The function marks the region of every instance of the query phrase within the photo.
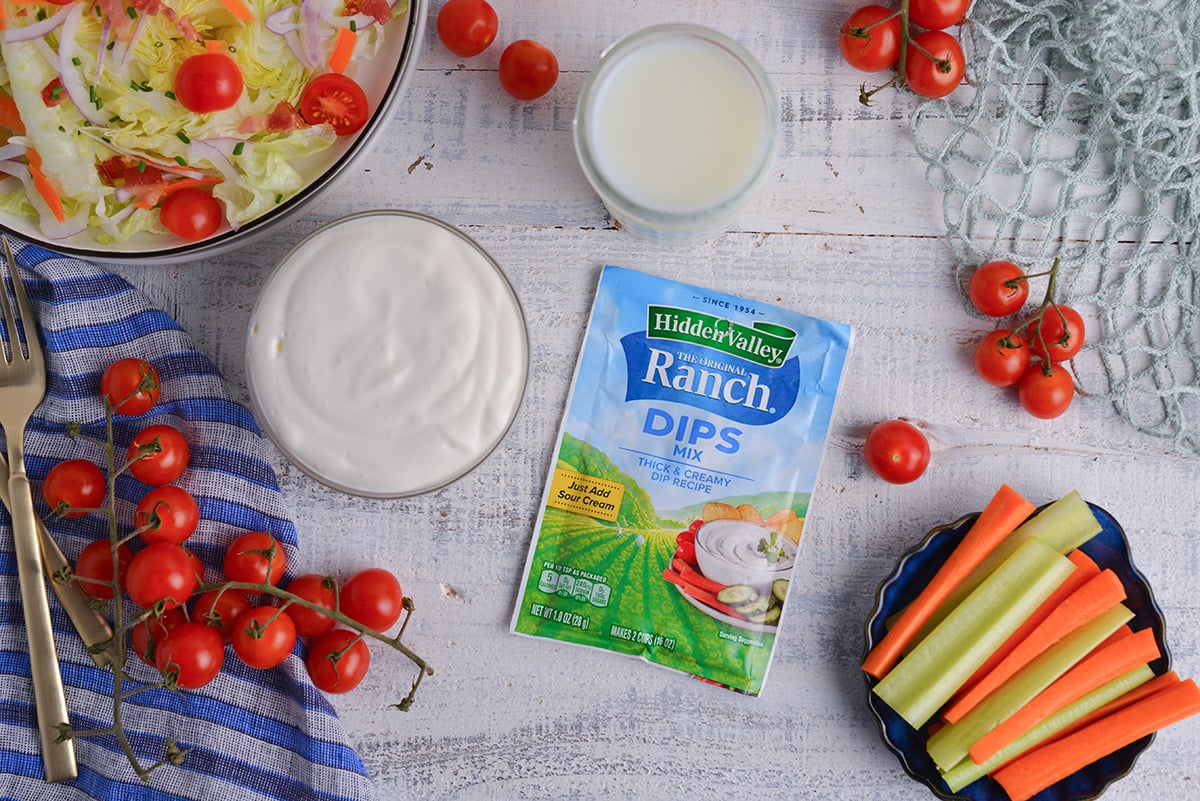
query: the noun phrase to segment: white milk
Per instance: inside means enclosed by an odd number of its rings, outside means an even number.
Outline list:
[[[582,93],[576,119],[576,143],[583,169],[614,217],[622,224],[655,238],[684,241],[710,235],[724,228],[758,188],[770,166],[777,144],[779,123],[776,100],[760,67],[739,45],[713,30],[687,25],[664,25],[638,31],[607,50]]]

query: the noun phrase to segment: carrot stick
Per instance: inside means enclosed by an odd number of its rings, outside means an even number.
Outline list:
[[[679,587],[684,593],[714,609],[732,617],[744,619],[744,616],[731,607],[717,600],[715,595],[689,583],[673,571],[668,569],[663,571],[663,578]]]
[[[27,152],[31,174],[35,187],[58,222],[62,223],[65,219],[65,213],[60,196],[41,169],[42,161],[36,150],[30,148]]]
[[[1064,674],[1010,717],[974,744],[968,753],[975,762],[982,763],[1043,719],[1095,689],[1140,665],[1149,664],[1161,655],[1152,630],[1147,628],[1137,632],[1108,646],[1099,648]]]
[[[1099,720],[1069,736],[1038,748],[997,771],[993,777],[1005,790],[1013,801],[1025,801],[1044,789],[1100,758],[1156,731],[1200,712],[1200,688],[1190,679],[1134,703]]]
[[[977,683],[950,705],[944,713],[944,718],[951,723],[955,723],[987,696],[1040,654],[1079,627],[1124,600],[1126,594],[1120,578],[1111,570],[1104,570],[1086,581],[1064,597],[1058,591],[1039,608],[1039,613],[1053,602],[1046,614],[1030,629],[1024,626],[1016,634],[1025,633]],[[1078,568],[1065,583],[1069,583],[1075,575],[1085,571]],[[1010,637],[1005,646],[1015,638]]]
[[[241,0],[222,0],[227,10],[238,20],[244,22],[251,22],[255,20],[255,15],[247,5]]]
[[[1060,739],[1112,713],[1148,696],[1167,688],[1183,682],[1174,671],[1168,671],[1133,689],[1076,721],[1061,731],[1053,739]]]
[[[17,106],[13,98],[7,94],[0,92],[0,126],[22,135],[26,132],[25,127]],[[4,6],[0,2],[0,9]],[[0,25],[0,31],[4,26]],[[0,11],[0,16],[4,13]]]
[[[358,36],[356,32],[346,27],[339,27],[336,34],[332,50],[327,63],[333,73],[342,73],[348,65],[352,57]]]
[[[884,677],[899,660],[908,644],[918,633],[926,621],[940,606],[955,588],[1005,537],[1037,509],[1007,485],[1002,485],[944,564],[891,628],[867,656],[861,668],[876,679]]]
[[[681,559],[675,558],[672,562],[672,567],[676,573],[680,575],[684,580],[698,587],[714,594],[725,588],[727,585],[722,584],[706,577],[692,569],[688,564]]]

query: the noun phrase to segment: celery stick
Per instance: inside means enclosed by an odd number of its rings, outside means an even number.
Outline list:
[[[1077,491],[1072,491],[1046,507],[1011,533],[962,582],[941,605],[914,640],[914,646],[935,627],[992,572],[1022,544],[1032,538],[1037,538],[1064,555],[1069,553],[1099,533],[1101,526],[1091,509]]]
[[[1143,665],[1101,686],[1045,719],[980,765],[968,757],[942,776],[952,792],[956,792],[995,770],[1028,750],[1050,738],[1076,721],[1152,679],[1155,674],[1148,665]]]
[[[1093,650],[1124,624],[1133,618],[1133,612],[1123,605],[1118,604],[1091,621],[1082,625],[1024,667],[988,696],[958,722],[944,727],[932,735],[927,744],[927,750],[941,771],[947,771],[965,758],[973,744],[1012,715]]]
[[[1001,565],[907,656],[896,665],[874,688],[874,692],[914,728],[921,728],[983,663],[1064,580],[1076,568],[1072,562],[1053,548],[1035,538],[1022,545]]]

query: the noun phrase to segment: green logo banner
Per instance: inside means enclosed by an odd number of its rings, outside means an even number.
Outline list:
[[[667,306],[649,305],[647,309],[647,337],[672,340],[694,344],[739,357],[764,366],[777,368],[783,364],[796,336],[796,332],[781,325],[759,321],[747,326],[719,316],[693,310]]]

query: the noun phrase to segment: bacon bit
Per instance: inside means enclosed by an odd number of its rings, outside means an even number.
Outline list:
[[[123,155],[115,155],[97,166],[101,180],[107,185],[117,187],[147,186],[165,182],[162,171],[158,167],[141,160]]]
[[[46,107],[54,107],[64,102],[68,97],[65,88],[62,83],[61,78],[56,76],[53,80],[44,87],[41,94],[43,102]]]
[[[286,101],[280,101],[276,108],[267,114],[247,116],[239,125],[238,134],[247,135],[261,132],[276,133],[289,131],[309,127],[294,107]]]
[[[346,0],[343,7],[343,16],[354,16],[361,13],[372,16],[379,24],[386,24],[392,17],[392,11],[386,0]]]
[[[187,17],[178,17],[175,21],[176,27],[181,36],[185,41],[194,42],[200,41],[201,37],[192,21]]]
[[[111,25],[119,40],[127,41],[132,37],[133,25],[125,6],[122,0],[95,0],[96,5],[101,9],[103,15]]]

